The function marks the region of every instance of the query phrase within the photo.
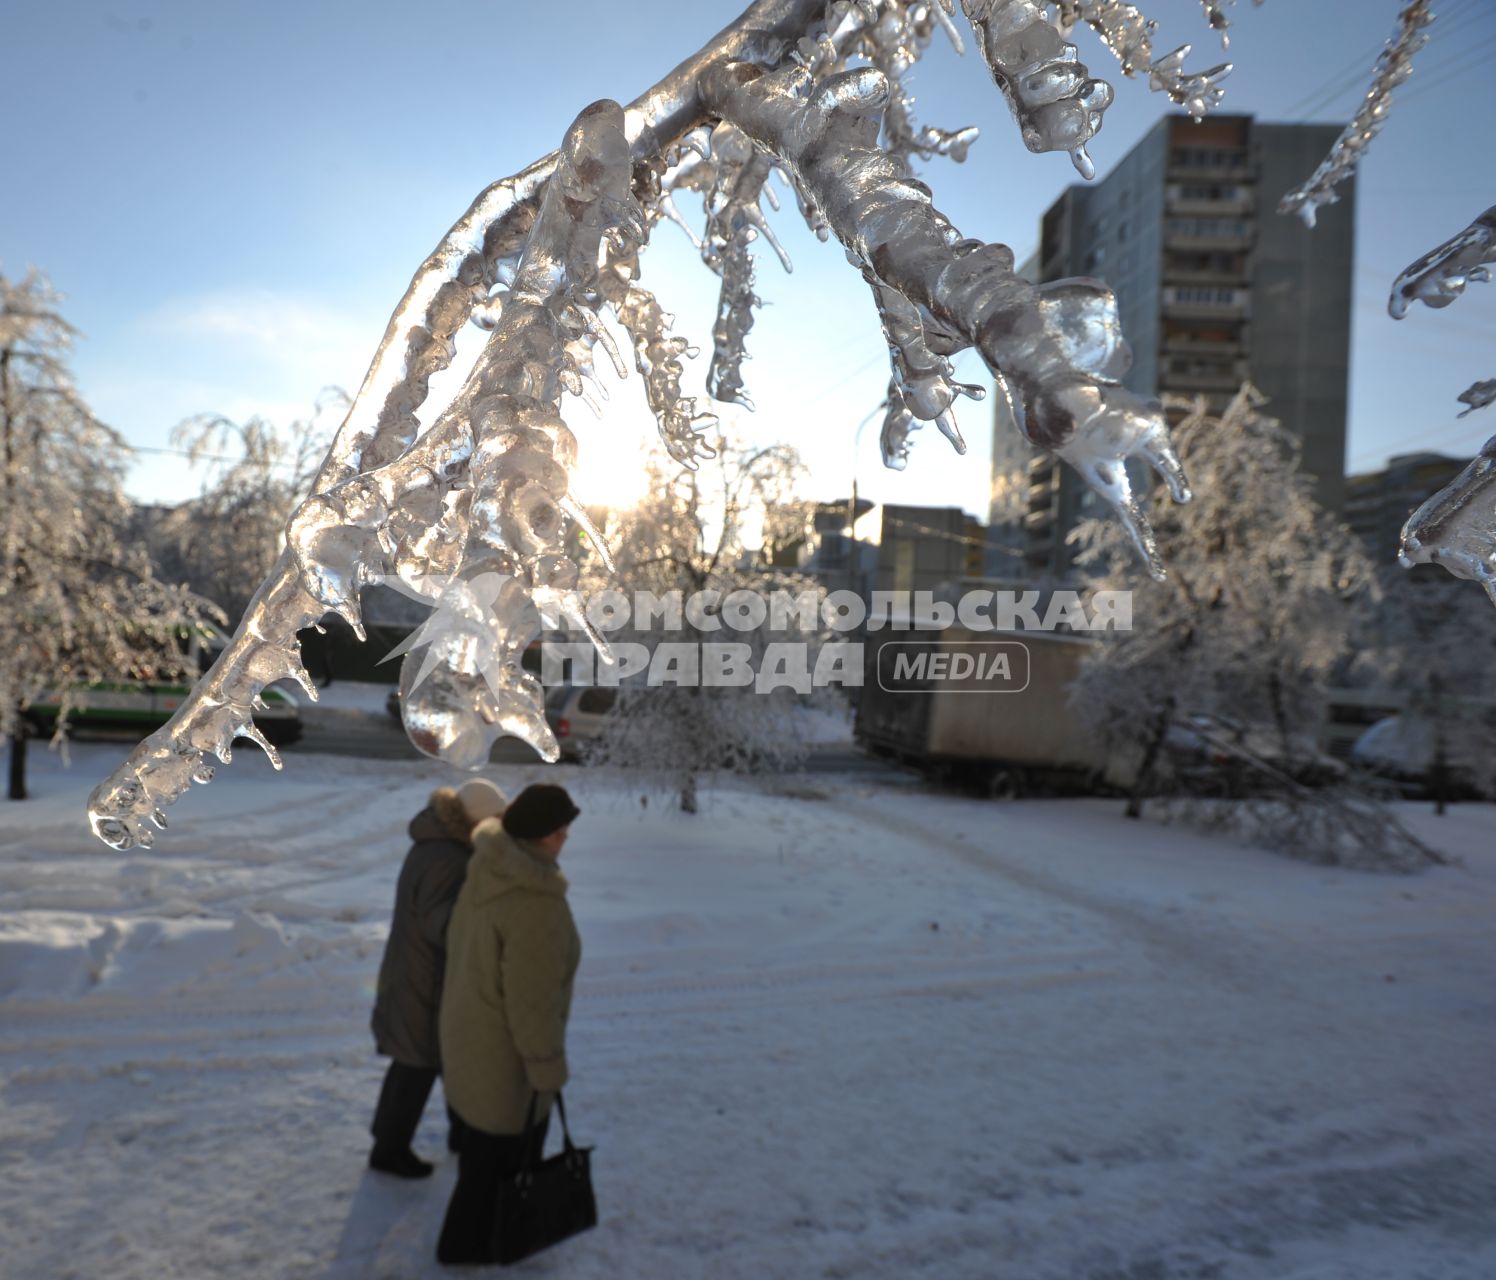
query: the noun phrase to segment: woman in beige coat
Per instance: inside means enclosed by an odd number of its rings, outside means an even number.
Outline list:
[[[580,940],[566,897],[567,883],[556,862],[579,810],[562,787],[536,784],[519,793],[499,821],[487,820],[474,830],[474,853],[448,927],[446,973],[439,1023],[444,1088],[448,1102],[464,1124],[458,1177],[437,1248],[442,1263],[492,1262],[493,1215],[500,1181],[519,1169],[530,1146],[537,1156],[548,1124],[550,1101],[568,1080],[565,1040],[573,983],[580,958]],[[533,1101],[535,1126],[525,1131]]]

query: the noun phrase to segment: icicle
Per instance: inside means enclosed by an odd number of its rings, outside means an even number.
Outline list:
[[[880,447],[885,467],[902,472],[907,466],[912,444],[910,435],[922,425],[909,410],[899,385],[895,381],[890,383],[886,400],[887,407],[880,438]]]
[[[1116,0],[1060,0],[1060,29],[1067,31],[1076,21],[1089,25],[1116,58],[1125,76],[1147,75],[1150,90],[1162,93],[1198,120],[1219,104],[1224,92],[1218,85],[1233,69],[1226,63],[1195,73],[1186,72],[1182,66],[1192,47],[1186,44],[1155,60],[1151,39],[1156,26],[1136,6]],[[1215,7],[1206,0],[1207,9]]]
[[[850,34],[810,69],[815,73],[844,69],[849,58],[863,58],[883,72],[890,82],[890,97],[885,116],[885,149],[906,159],[916,156],[926,159],[943,154],[961,163],[979,134],[974,126],[950,131],[915,124],[912,97],[906,92],[902,80],[929,44],[935,24],[944,27],[958,53],[964,53],[964,45],[951,19],[952,0],[917,5],[886,4],[875,20]]]
[[[932,318],[955,345],[975,345],[994,374],[1001,374],[1015,393],[1015,419],[1028,440],[1063,457],[1114,506],[1154,574],[1162,571],[1141,499],[1133,493],[1125,464],[1129,457],[1141,458],[1165,478],[1177,502],[1187,500],[1188,490],[1157,402],[1140,399],[1119,384],[1131,356],[1121,336],[1114,296],[1098,281],[1072,280],[1036,288],[1014,274],[1011,250],[966,239],[932,205],[928,189],[910,179],[902,162],[877,148],[877,105],[887,99],[887,80],[874,68],[861,68],[824,79],[806,97],[804,73],[797,68],[766,74],[752,65],[729,63],[706,71],[701,86],[708,105],[777,155],[816,201],[843,244],[876,278]]]
[[[768,228],[758,202],[773,164],[772,157],[756,150],[750,140],[736,127],[724,122],[712,133],[712,152],[716,166],[715,179],[706,196],[710,212],[702,253],[703,259],[721,278],[717,314],[713,329],[714,349],[706,380],[710,394],[719,401],[754,407],[743,386],[741,367],[747,357],[744,344],[754,322],[754,309],[761,301],[753,291],[754,267],[750,246],[759,230]],[[776,240],[771,240],[787,272],[792,268],[789,259]]]
[[[1047,19],[1044,5],[1034,0],[960,0],[992,76],[1008,102],[1026,147],[1032,152],[1067,151],[1083,179],[1094,178],[1094,166],[1086,151],[1086,144],[1101,128],[1103,114],[1113,101],[1113,91],[1106,82],[1088,77],[1086,67],[1077,60],[1075,47],[1064,40]]]
[[[1456,416],[1462,418],[1478,409],[1487,407],[1496,402],[1496,379],[1475,382],[1457,397],[1458,401],[1469,406]]]
[[[984,388],[953,382],[951,363],[930,350],[918,309],[896,290],[873,281],[873,291],[885,338],[889,346],[897,397],[890,393],[889,414],[885,421],[883,450],[886,464],[891,456],[899,459],[895,469],[903,469],[909,453],[905,440],[909,428],[897,425],[898,415],[906,412],[921,421],[933,421],[961,454],[966,450],[956,426],[950,406],[959,394],[979,400],[985,397]]]
[[[496,737],[518,735],[552,761],[559,751],[544,718],[539,686],[519,663],[539,625],[538,606],[554,605],[575,616],[575,567],[564,553],[562,537],[576,446],[557,409],[562,390],[582,390],[581,375],[592,372],[588,347],[604,331],[591,310],[608,286],[598,263],[610,229],[637,243],[645,234],[642,214],[629,192],[632,167],[622,109],[614,102],[599,102],[583,111],[569,131],[516,275],[506,311],[453,408],[470,409],[474,443],[469,473],[473,494],[466,546],[457,576],[443,591],[421,640],[428,652],[414,668],[412,652],[401,675],[405,724],[417,749],[464,768],[484,763]]]
[[[594,547],[608,572],[612,573],[616,572],[611,553],[602,534],[585,510],[570,494],[560,500],[561,509],[578,524]]]
[[[1439,564],[1458,578],[1477,581],[1496,604],[1496,435],[1483,444],[1479,454],[1455,479],[1421,505],[1406,522],[1401,533],[1400,563],[1405,567],[1423,563]]]
[[[1419,258],[1402,272],[1393,283],[1388,304],[1389,314],[1395,319],[1403,319],[1415,300],[1435,309],[1446,307],[1461,295],[1469,282],[1490,282],[1489,264],[1496,262],[1496,205],[1480,215],[1471,225]]]

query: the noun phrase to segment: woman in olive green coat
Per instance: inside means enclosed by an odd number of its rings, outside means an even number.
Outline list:
[[[486,820],[474,830],[474,852],[448,928],[446,973],[439,1023],[444,1090],[448,1101],[465,1125],[459,1159],[459,1175],[437,1248],[443,1263],[492,1261],[493,1214],[499,1181],[519,1168],[528,1148],[543,1143],[551,1100],[567,1081],[566,1028],[581,946],[557,860],[579,810],[560,786],[536,785],[525,789],[506,809],[502,821]],[[535,1126],[526,1133],[526,1119],[534,1103]]]

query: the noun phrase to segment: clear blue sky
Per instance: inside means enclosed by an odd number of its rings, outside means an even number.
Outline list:
[[[739,2],[515,4],[512,0],[433,0],[422,6],[378,0],[270,0],[232,5],[190,0],[37,0],[7,6],[0,112],[8,123],[0,192],[0,269],[13,277],[32,264],[49,273],[82,335],[73,359],[82,393],[136,446],[163,447],[174,423],[195,412],[293,417],[329,382],[354,389],[410,274],[479,189],[551,149],[580,107],[602,96],[627,101],[739,12]],[[1383,307],[1392,275],[1496,201],[1495,3],[1450,0],[1360,177],[1349,463],[1358,470],[1415,447],[1470,451],[1496,429],[1496,409],[1456,422],[1457,392],[1496,373],[1496,286],[1477,285],[1451,309],[1391,322]],[[750,338],[747,378],[759,410],[742,421],[750,436],[799,444],[825,498],[845,494],[852,478],[854,428],[884,393],[887,359],[865,287],[835,245],[821,245],[805,232],[791,200],[775,224],[796,263],[793,277],[760,255],[758,292],[768,301]],[[1276,120],[1348,120],[1402,0],[1238,0],[1225,108]],[[1034,245],[1040,212],[1076,177],[1066,156],[1029,156],[977,55],[957,59],[939,35],[912,81],[920,116],[945,127],[976,123],[983,134],[965,165],[934,161],[921,172],[965,235],[1009,243],[1021,257]],[[877,500],[960,505],[986,516],[990,432],[988,408],[962,401],[961,421],[972,450],[963,462],[928,428],[902,476],[880,467],[874,422],[854,457],[862,492]],[[675,228],[660,229],[643,277],[698,345],[708,344],[716,287]],[[1091,152],[1103,174],[1146,130],[1167,105],[1142,84],[1123,80],[1088,31],[1078,33],[1081,57],[1119,90]],[[629,378],[602,424],[569,409],[587,451],[627,466],[644,425],[636,376]],[[1192,41],[1194,66],[1221,60],[1196,0],[1150,0],[1161,51]],[[129,482],[136,496],[171,502],[199,483],[176,457],[142,452]]]

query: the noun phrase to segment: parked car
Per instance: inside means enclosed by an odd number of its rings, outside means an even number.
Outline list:
[[[579,760],[585,744],[599,736],[608,717],[616,706],[618,691],[617,687],[560,685],[551,688],[546,692],[545,709],[546,719],[559,745],[563,760]]]
[[[1436,738],[1433,725],[1421,717],[1404,713],[1386,717],[1366,729],[1353,744],[1351,755],[1354,762],[1392,784],[1408,799],[1427,799],[1439,790],[1449,800],[1485,798],[1472,763],[1456,746],[1445,763],[1443,779],[1435,778]]]
[[[1168,729],[1164,745],[1176,775],[1192,789],[1231,794],[1250,792],[1272,782],[1275,773],[1307,786],[1322,786],[1344,779],[1348,772],[1346,764],[1320,749],[1314,741],[1306,738],[1295,739],[1286,752],[1280,734],[1266,726],[1247,724],[1229,717],[1210,714],[1194,714],[1181,719]]]

